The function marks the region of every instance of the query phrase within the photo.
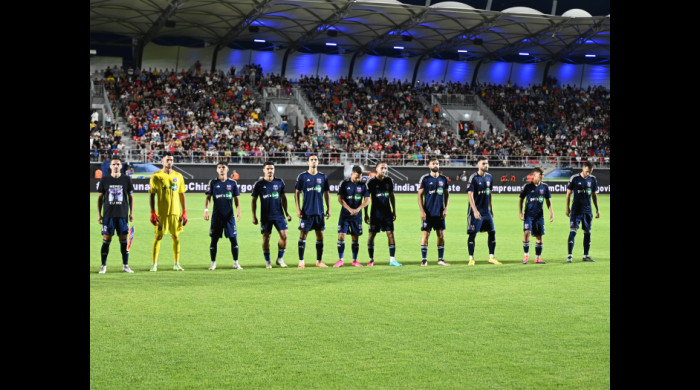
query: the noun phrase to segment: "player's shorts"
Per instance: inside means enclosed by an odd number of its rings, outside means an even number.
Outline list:
[[[545,222],[543,217],[537,218],[528,217],[526,216],[524,220],[523,227],[523,231],[530,231],[532,235],[537,236],[541,236],[545,234]]]
[[[385,218],[370,216],[369,221],[369,233],[376,233],[382,231],[394,231],[394,227],[393,216],[385,217]]]
[[[299,225],[299,230],[307,231],[314,230],[325,230],[325,223],[324,216],[320,215],[314,215],[310,216],[302,216]]]
[[[439,217],[427,216],[425,221],[422,221],[421,231],[426,231],[430,232],[432,229],[439,230],[446,230],[445,219]]]
[[[468,213],[467,226],[467,233],[495,231],[495,225],[492,217],[489,213],[488,215],[482,214],[480,219],[475,218],[471,211]]]
[[[160,222],[154,227],[155,235],[164,235],[167,231],[173,236],[178,237],[178,234],[183,231],[182,223],[179,215],[171,214],[165,217],[159,217]]]
[[[341,215],[338,222],[338,233],[349,234],[353,236],[362,236],[362,223],[361,214],[357,214],[359,215],[348,217],[344,217]]]
[[[277,218],[270,220],[264,221],[260,220],[261,228],[261,234],[272,233],[273,226],[279,232],[283,230],[287,230],[288,226],[287,222],[285,218]]]
[[[116,218],[104,217],[103,220],[102,234],[105,235],[113,236],[115,232],[119,236],[127,235],[129,233],[128,218]]]
[[[585,213],[575,214],[571,213],[570,216],[570,229],[578,229],[580,223],[582,229],[587,232],[591,231],[593,217],[592,213]]]
[[[217,214],[213,214],[211,218],[210,231],[209,236],[216,238],[221,238],[223,233],[226,238],[232,238],[237,236],[237,229],[234,215],[233,214],[228,218],[223,217]]]

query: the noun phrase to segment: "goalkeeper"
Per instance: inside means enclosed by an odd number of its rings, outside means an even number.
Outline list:
[[[187,222],[187,215],[185,197],[186,187],[183,177],[180,173],[173,170],[173,155],[167,152],[162,159],[163,169],[153,173],[150,180],[149,197],[149,203],[151,211],[150,221],[155,227],[155,238],[152,249],[152,266],[150,271],[157,271],[157,263],[162,237],[168,231],[172,238],[172,246],[174,258],[174,270],[179,271],[185,270],[179,264],[180,252],[179,234]]]

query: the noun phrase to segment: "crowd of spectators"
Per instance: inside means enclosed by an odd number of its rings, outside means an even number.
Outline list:
[[[142,155],[149,159],[163,151],[173,152],[177,161],[214,162],[218,158],[228,162],[251,162],[265,153],[282,156],[288,152],[317,152],[335,159],[347,152],[360,156],[368,154],[395,163],[408,157],[417,164],[423,163],[428,156],[437,155],[447,164],[454,159],[474,159],[479,155],[499,156],[493,165],[531,155],[533,159],[567,157],[576,162],[589,159],[599,162],[609,161],[609,91],[602,87],[577,88],[549,79],[542,85],[531,86],[481,84],[469,85],[458,82],[413,84],[396,80],[364,78],[331,80],[327,77],[300,76],[298,84],[320,119],[315,131],[308,127],[308,119],[288,133],[267,123],[265,110],[259,97],[263,87],[277,87],[289,95],[294,85],[283,76],[264,73],[260,65],[248,65],[239,70],[233,67],[226,71],[207,71],[195,66],[186,71],[147,69],[109,69],[94,82],[106,86],[112,108],[127,121],[128,129],[119,129],[116,124],[103,125],[91,119],[91,160],[103,160],[107,154],[120,152],[125,147],[122,138],[128,135]],[[463,133],[454,131],[441,115],[439,108],[430,104],[430,94],[476,94],[506,125],[506,130],[476,129],[472,122]]]

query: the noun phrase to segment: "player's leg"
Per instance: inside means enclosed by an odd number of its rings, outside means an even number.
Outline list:
[[[471,208],[468,213],[467,220],[467,230],[468,240],[467,245],[468,249],[469,259],[468,265],[471,266],[475,265],[474,255],[475,251],[475,239],[477,234],[481,228],[481,219],[476,219],[472,213]]]
[[[489,258],[488,262],[492,264],[500,265],[501,264],[495,257],[496,237],[496,233],[493,218],[489,217],[484,220],[482,224],[482,229],[487,229],[488,239]]]
[[[211,264],[209,270],[216,270],[216,260],[218,249],[218,241],[222,236],[223,230],[223,226],[219,222],[218,218],[215,213],[211,218],[210,229],[210,256]]]
[[[532,226],[530,220],[526,218],[523,225],[524,232],[523,235],[523,249],[524,255],[522,263],[527,264],[529,260],[529,249],[531,232]]]
[[[359,252],[359,235],[351,235],[351,249],[353,261],[352,264],[354,266],[360,267],[362,266],[357,260]]]
[[[373,266],[374,264],[374,239],[377,233],[378,232],[372,231],[372,226],[370,223],[370,228],[367,239],[367,245],[369,261],[367,265],[369,266]]]
[[[323,238],[323,229],[315,229],[316,239],[316,266],[324,268],[328,266],[322,262],[322,258],[324,245]],[[319,218],[321,221],[323,217],[319,216]]]
[[[437,264],[444,266],[449,266],[450,264],[444,261],[444,249],[445,243],[444,236],[445,228],[436,229],[438,257],[438,261]],[[443,225],[444,225],[444,220],[441,220]]]
[[[299,263],[298,268],[305,268],[304,258],[305,250],[306,239],[309,231],[309,227],[303,218],[300,222],[299,231],[298,249]]]
[[[583,262],[595,262],[589,255],[589,253],[591,242],[592,214],[586,214],[583,219],[582,224],[582,228],[584,232],[583,243]]]
[[[262,248],[264,259],[266,263],[266,268],[272,268],[270,257],[270,237],[271,233],[269,232],[265,232],[263,233],[262,234]]]
[[[571,214],[570,221],[570,233],[568,238],[567,247],[568,253],[566,262],[571,264],[572,260],[572,252],[574,247],[575,237],[577,233],[579,222],[578,216]]]
[[[284,226],[276,226],[279,235],[278,244],[278,252],[277,257],[276,264],[283,268],[287,267],[283,260],[286,249],[287,244],[288,232],[287,226],[285,220]]]
[[[101,248],[100,255],[101,253],[101,266],[98,272],[100,274],[102,274],[106,273],[106,263],[109,252],[109,247],[111,243],[112,237],[112,235],[104,234],[103,235],[103,242]]]
[[[535,249],[536,256],[535,263],[538,264],[546,264],[544,260],[541,259],[541,256],[543,248],[543,242],[542,235],[536,235],[535,238],[536,238]]]
[[[346,233],[344,232],[345,228],[341,225],[339,225],[338,228],[339,229],[337,245],[338,256],[338,260],[333,267],[342,267],[344,264],[345,237]],[[338,223],[344,224],[342,221]]]
[[[164,233],[168,227],[168,220],[158,215],[159,223],[154,227],[155,233],[154,241],[152,247],[152,265],[150,271],[157,271],[157,262],[159,255],[160,248]]]
[[[402,266],[402,264],[396,261],[395,258],[395,253],[396,249],[395,240],[393,229],[393,225],[391,229],[386,231],[388,241],[390,260],[389,266]]]
[[[421,245],[421,266],[427,266],[427,260],[428,244],[430,232],[430,228],[428,226],[426,222],[423,222],[421,229],[422,233],[420,245]]]
[[[184,270],[180,265],[179,261],[180,257],[180,245],[179,234],[182,230],[182,223],[178,215],[169,215],[167,219],[168,219],[168,230],[170,233],[172,240],[172,246],[174,262],[173,270],[180,271]]]
[[[237,229],[235,221],[235,217],[233,215],[225,222],[224,229],[225,236],[229,239],[231,246],[231,253],[233,260],[233,269],[243,270],[242,266],[238,262],[239,252],[239,248],[237,240]]]

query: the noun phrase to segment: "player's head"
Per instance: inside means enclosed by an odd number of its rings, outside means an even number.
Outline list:
[[[265,177],[270,178],[274,177],[275,167],[273,162],[269,161],[268,161],[263,164],[263,170]]]
[[[484,156],[479,156],[477,160],[477,167],[480,171],[487,172],[489,167],[488,158]]]
[[[582,174],[585,178],[586,177],[592,173],[594,167],[593,163],[589,161],[585,161],[583,164],[582,169]]]
[[[162,158],[162,160],[161,161],[164,168],[168,168],[168,169],[172,168],[172,167],[174,163],[174,159],[172,154],[168,152],[166,152]]]
[[[307,162],[310,168],[316,168],[318,165],[318,156],[314,153],[313,153],[308,156],[308,160]]]
[[[433,172],[438,172],[440,168],[439,163],[439,159],[436,157],[430,157],[428,165],[432,173]]]
[[[354,166],[353,166],[351,171],[351,175],[350,177],[353,182],[358,181],[361,177],[362,173],[362,169],[360,166],[356,165]]]
[[[219,178],[224,177],[222,178],[226,178],[228,173],[229,169],[226,163],[222,162],[218,162],[216,166],[216,170],[219,177]]]
[[[379,161],[376,165],[376,172],[378,177],[382,178],[386,176],[388,170],[388,166],[386,162],[382,161]]]
[[[532,172],[533,178],[533,182],[540,183],[542,180],[544,172],[543,169],[539,167],[535,167]]]
[[[121,171],[122,165],[121,159],[118,157],[112,157],[110,163],[110,170],[112,174],[117,174]]]

